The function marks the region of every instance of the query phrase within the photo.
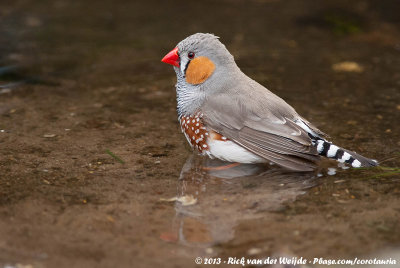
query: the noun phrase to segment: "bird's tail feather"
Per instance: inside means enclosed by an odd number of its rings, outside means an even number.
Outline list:
[[[321,139],[318,139],[313,142],[317,148],[319,155],[334,159],[340,162],[349,164],[353,167],[367,167],[378,166],[378,162],[375,160],[367,158],[361,155],[356,153],[337,146],[325,140]]]

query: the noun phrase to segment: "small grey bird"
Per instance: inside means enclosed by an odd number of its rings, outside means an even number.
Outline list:
[[[326,140],[325,134],[301,116],[288,104],[282,99],[243,73],[235,63],[234,58],[216,36],[211,34],[197,33],[179,42],[177,46],[162,59],[163,62],[173,65],[177,76],[177,82],[176,86],[178,119],[182,130],[191,146],[201,154],[231,162],[248,163],[274,163],[285,168],[296,171],[310,171],[314,169],[321,156],[331,158],[343,163],[347,163],[354,167],[368,167],[378,165],[377,161],[366,158],[356,153],[337,146]]]

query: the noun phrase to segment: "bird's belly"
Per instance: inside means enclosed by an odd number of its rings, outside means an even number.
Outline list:
[[[208,139],[208,150],[203,152],[211,158],[217,158],[221,160],[232,162],[247,163],[264,163],[268,161],[251,152],[237,144],[229,140],[221,141],[223,140],[216,140]]]

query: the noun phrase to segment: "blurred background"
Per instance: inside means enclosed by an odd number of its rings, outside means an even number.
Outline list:
[[[265,257],[275,255],[341,258],[386,256],[400,260],[398,250],[400,239],[399,170],[400,126],[400,2],[396,0],[314,1],[252,0],[148,1],[43,1],[17,0],[10,3],[0,2],[0,267],[192,267],[196,256],[222,257],[235,256]],[[211,174],[203,171],[204,161],[193,160],[177,122],[175,94],[175,75],[171,66],[161,63],[161,58],[183,39],[196,32],[215,33],[228,48],[243,71],[291,104],[299,113],[331,136],[335,143],[381,161],[382,168],[370,170],[344,170],[331,163],[314,174],[289,174],[278,171],[261,172],[252,168],[229,174]]]

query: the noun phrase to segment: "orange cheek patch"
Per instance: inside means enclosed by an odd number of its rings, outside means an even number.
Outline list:
[[[206,57],[197,57],[190,62],[188,67],[186,71],[186,81],[191,84],[201,84],[211,76],[215,69],[215,66],[211,60]]]

